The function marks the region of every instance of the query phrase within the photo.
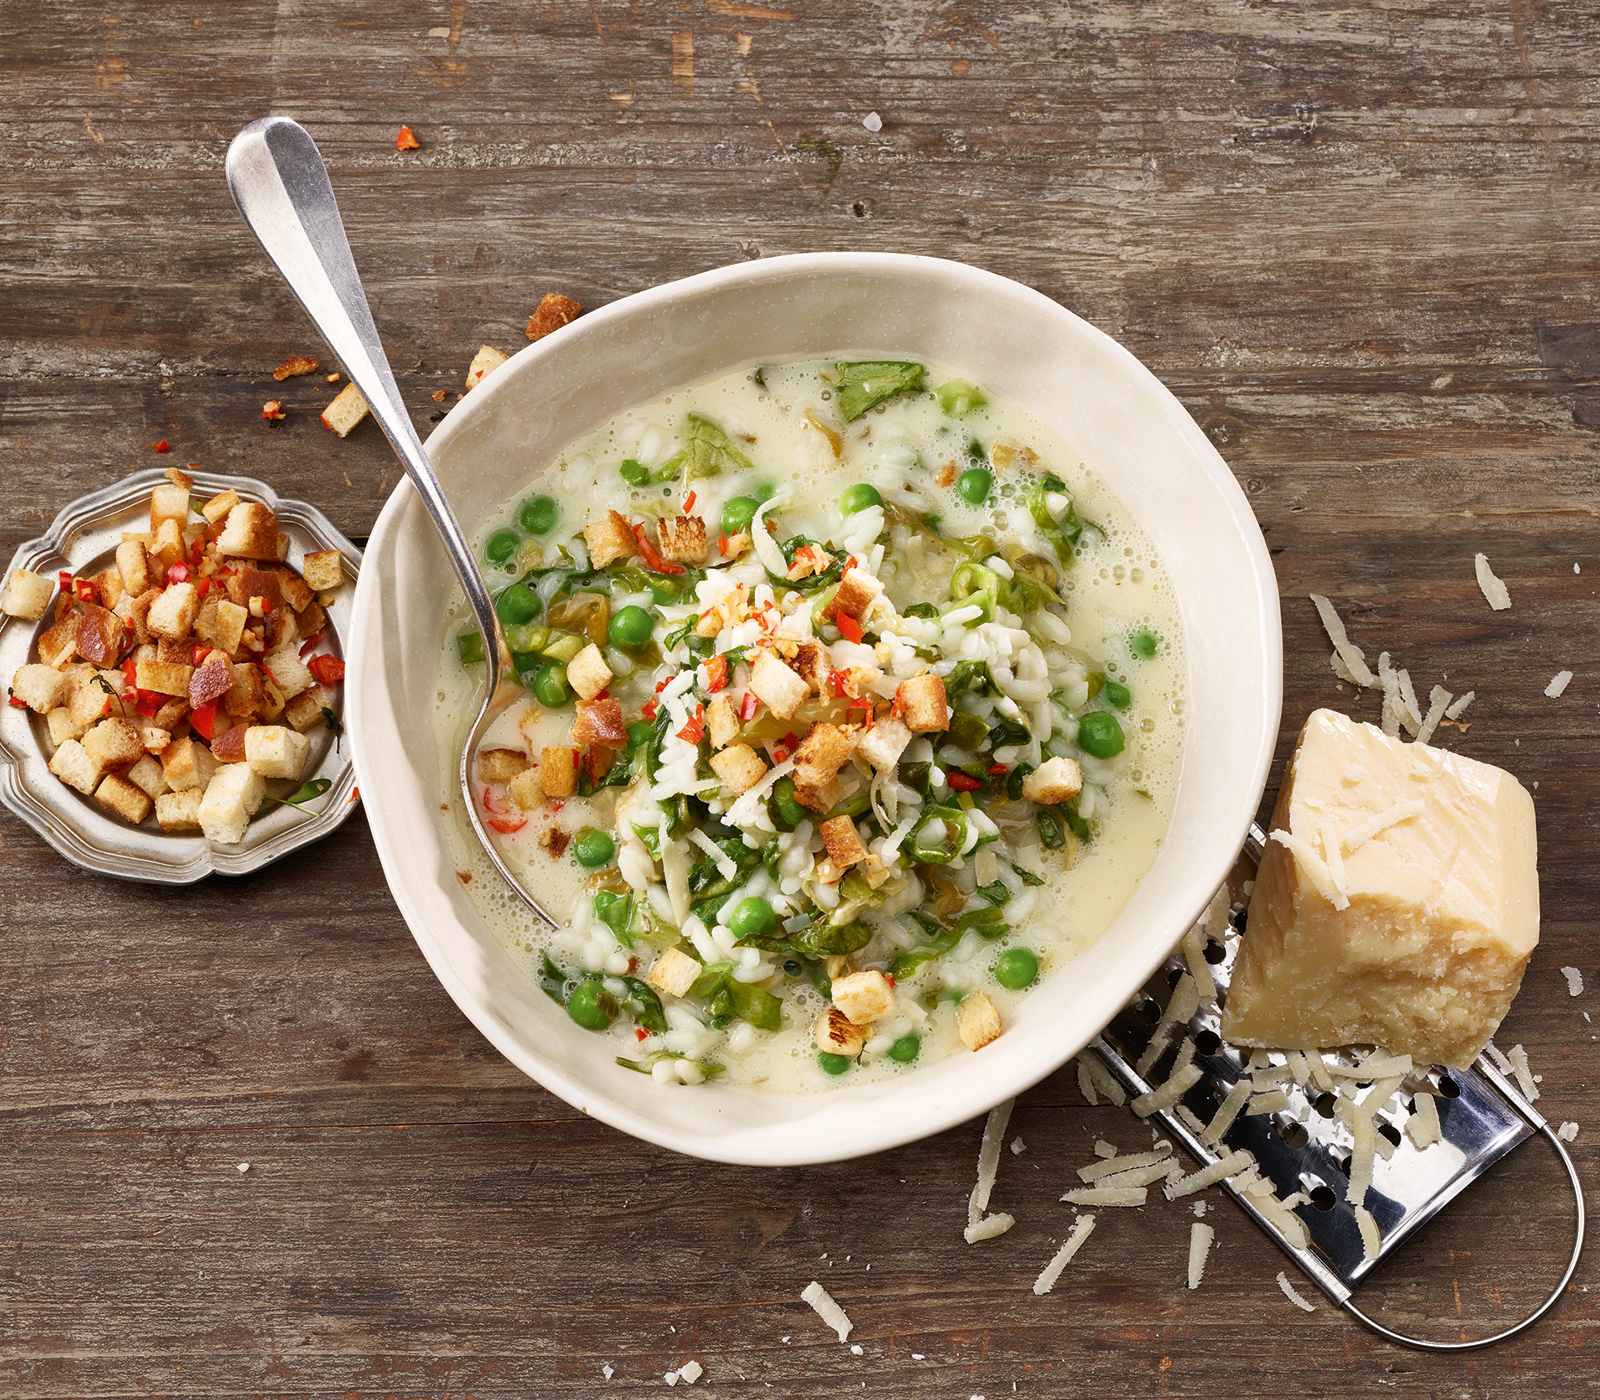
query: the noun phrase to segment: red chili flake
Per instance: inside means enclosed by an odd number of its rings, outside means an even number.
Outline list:
[[[130,656],[120,666],[127,686],[131,687],[135,686],[136,678],[136,661]]]
[[[642,717],[646,720],[654,720],[659,712],[660,707],[658,701],[651,699],[643,708],[641,712]]]
[[[901,697],[898,688],[896,694],[891,706],[890,713],[891,718],[900,718],[903,712],[903,706]]]
[[[135,707],[137,714],[147,718],[153,718],[165,704],[167,697],[150,692],[141,691]]]
[[[739,712],[739,717],[742,721],[747,722],[754,718],[758,705],[758,698],[753,691],[746,691],[742,700]]]
[[[666,574],[682,574],[687,571],[682,564],[664,559],[647,538],[644,523],[634,525],[634,533],[638,552],[644,559],[647,567],[655,572]]]
[[[202,600],[207,596],[213,584],[209,578],[204,578],[199,580],[196,586],[197,594],[197,599]]]
[[[716,654],[704,663],[708,679],[707,689],[711,693],[719,692],[727,686],[729,678],[726,655]]]
[[[155,453],[162,454],[170,453],[171,449],[169,444],[165,438],[153,444],[153,450]]]
[[[184,563],[178,562],[169,566],[165,575],[165,580],[168,584],[183,583],[189,581],[189,569]]]
[[[550,805],[550,810],[555,813],[559,813],[565,806],[565,801],[553,801]]]
[[[863,635],[860,623],[848,613],[841,612],[836,615],[835,621],[842,636],[847,640],[853,643],[860,643]]]
[[[209,742],[213,738],[217,701],[211,701],[191,709],[189,719],[192,727]]]
[[[261,415],[262,418],[271,421],[281,421],[286,417],[281,402],[277,400],[271,400],[264,403]]]
[[[610,698],[610,694],[609,689],[603,688],[591,698],[595,701],[602,701]]]
[[[326,629],[320,629],[299,647],[299,655],[303,659],[316,648]]]
[[[28,708],[27,702],[13,695],[8,696],[8,703],[13,707],[24,709]]]
[[[522,829],[528,823],[526,818],[514,821],[491,816],[487,824],[494,830],[502,834],[512,834]]]
[[[655,693],[659,694],[676,677],[670,676],[656,683],[655,689]]]
[[[845,692],[845,685],[849,675],[845,670],[832,669],[829,673],[827,684],[835,696],[843,696]]]
[[[74,580],[70,571],[63,570],[58,573],[58,586],[64,592],[72,592]]]
[[[637,1040],[642,1042],[648,1038],[649,1032],[642,1027],[638,1027],[635,1032]]]
[[[99,587],[90,580],[75,580],[75,595],[80,601],[93,602],[99,602]]]
[[[987,771],[991,776],[1003,774],[1008,771],[1005,765],[1000,763],[996,763],[989,766]]]
[[[799,738],[792,732],[788,732],[783,739],[783,743],[792,751],[798,748],[800,743]]]
[[[790,756],[789,751],[781,744],[774,748],[773,753],[773,758],[775,763],[780,764],[786,761]]]
[[[851,570],[860,567],[855,556],[850,555],[841,573],[841,578]]]
[[[691,490],[689,494],[685,499],[682,506],[683,513],[686,513],[693,509],[697,494],[695,491]]]
[[[897,985],[897,980],[892,974],[885,973],[885,979],[891,987]]]
[[[345,673],[345,662],[330,655],[323,654],[313,657],[307,664],[307,668],[318,681],[324,684],[332,684],[342,680]]]
[[[966,792],[975,791],[982,787],[982,781],[963,772],[953,771],[946,774],[948,785],[954,790]]]
[[[210,648],[203,645],[194,645],[191,650],[191,664],[198,668],[203,662],[205,657],[209,652]]]
[[[397,135],[395,145],[397,150],[404,151],[421,149],[421,143],[409,126],[402,125]]]
[[[704,736],[703,711],[703,706],[697,705],[694,714],[677,734],[678,738],[688,743],[698,744]]]
[[[719,534],[719,551],[725,558],[728,554],[728,535],[724,532]]]

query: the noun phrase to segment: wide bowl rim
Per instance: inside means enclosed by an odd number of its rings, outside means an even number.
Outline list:
[[[1222,498],[1239,533],[1255,589],[1254,635],[1260,644],[1263,690],[1253,754],[1238,757],[1246,778],[1238,790],[1247,796],[1219,827],[1214,888],[1222,881],[1259,807],[1277,740],[1282,700],[1282,644],[1276,578],[1264,539],[1241,487],[1216,449],[1172,393],[1127,348],[1043,293],[1003,276],[965,263],[918,254],[828,252],[785,255],[716,268],[628,295],[519,350],[457,406],[426,441],[430,457],[437,458],[522,375],[586,337],[605,335],[614,325],[658,307],[743,283],[753,288],[791,278],[855,274],[937,278],[1028,305],[1087,342],[1153,398],[1167,425],[1191,452]],[[525,1074],[583,1112],[635,1137],[699,1158],[753,1166],[792,1166],[841,1160],[903,1145],[959,1124],[1018,1094],[1062,1067],[1083,1045],[1042,1055],[1025,1073],[1002,1076],[915,1119],[888,1115],[846,1140],[814,1136],[800,1140],[776,1130],[757,1137],[707,1141],[609,1096],[526,1044],[481,998],[458,969],[408,884],[379,794],[382,781],[380,756],[370,752],[364,685],[379,673],[368,656],[381,634],[368,617],[393,541],[407,512],[419,499],[407,480],[390,495],[366,546],[370,566],[358,588],[351,671],[359,680],[347,696],[354,753],[375,842],[394,897],[424,956],[449,995],[496,1049]],[[1170,950],[1164,947],[1127,966],[1123,998],[1134,993]],[[1173,917],[1174,939],[1202,913],[1211,891],[1193,894],[1181,920]],[[755,1093],[731,1086],[711,1088],[717,1094]]]

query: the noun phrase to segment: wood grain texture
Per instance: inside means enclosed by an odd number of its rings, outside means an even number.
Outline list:
[[[1552,1120],[1591,1120],[1599,1033],[1557,971],[1572,964],[1600,987],[1597,928],[1600,387],[1593,3],[1012,3],[972,0],[800,5],[722,1],[187,4],[0,6],[0,449],[7,479],[0,552],[34,536],[68,500],[123,473],[174,460],[262,476],[362,539],[400,474],[371,422],[340,442],[315,421],[333,390],[317,377],[273,383],[277,361],[321,346],[235,215],[221,175],[227,140],[267,112],[294,114],[321,143],[402,389],[423,430],[482,342],[513,351],[541,294],[561,290],[589,305],[740,258],[834,247],[903,250],[968,260],[1039,288],[1129,345],[1175,391],[1235,470],[1267,534],[1282,586],[1286,658],[1282,760],[1305,713],[1325,703],[1371,720],[1376,702],[1338,685],[1307,591],[1332,595],[1360,645],[1478,699],[1446,744],[1538,784],[1544,939],[1500,1040],[1527,1046]],[[174,891],[88,880],[6,814],[0,831],[0,1393],[23,1400],[85,1396],[588,1396],[637,1394],[691,1356],[719,1395],[1054,1395],[1565,1396],[1592,1391],[1600,1347],[1593,1264],[1586,1260],[1555,1315],[1512,1345],[1461,1358],[1421,1356],[1378,1342],[1328,1306],[1301,1315],[1276,1290],[1277,1253],[1213,1193],[1218,1245],[1201,1292],[1183,1287],[1188,1210],[1110,1211],[1051,1297],[1029,1288],[1072,1220],[1057,1198],[1100,1135],[1133,1149],[1149,1136],[1125,1111],[1087,1108],[1061,1073],[1021,1097],[994,1202],[1020,1224],[990,1245],[961,1243],[979,1125],[859,1162],[786,1172],[707,1166],[629,1140],[575,1112],[501,1061],[434,982],[395,909],[362,820],[261,874]],[[1362,1292],[1383,1320],[1449,1337],[1513,1317],[1553,1278],[1570,1222],[1553,1159],[1534,1144],[1471,1190]],[[815,1277],[847,1308],[865,1355],[840,1347],[797,1295]],[[1492,614],[1472,579],[1478,550],[1509,583],[1515,608]],[[1573,1149],[1588,1178],[1597,1160],[1587,1126]],[[1577,675],[1559,702],[1541,692],[1561,668]],[[258,417],[268,397],[289,408],[281,430]],[[393,149],[404,121],[423,149]]]

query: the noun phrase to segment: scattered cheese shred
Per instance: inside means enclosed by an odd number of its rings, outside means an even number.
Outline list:
[[[1079,1078],[1079,1088],[1083,1090],[1086,1077],[1093,1088],[1084,1094],[1091,1106],[1095,1106],[1096,1101],[1091,1095],[1096,1088],[1111,1104],[1119,1107],[1126,1103],[1126,1092],[1099,1056],[1093,1051],[1087,1049],[1079,1053],[1078,1060],[1081,1071]]]
[[[1526,1054],[1519,1043],[1506,1053],[1512,1071],[1525,1097],[1531,1102],[1540,1097],[1540,1092],[1531,1074]]]
[[[1080,1094],[1087,1105],[1092,1107],[1097,1106],[1099,1101],[1095,1091],[1095,1086],[1083,1053],[1075,1060],[1077,1082]]]
[[[1445,718],[1453,721],[1459,719],[1460,715],[1466,710],[1475,697],[1475,691],[1468,691],[1453,701],[1445,711]]]
[[[1064,1202],[1082,1206],[1105,1207],[1141,1207],[1146,1204],[1147,1188],[1142,1186],[1135,1187],[1099,1186],[1073,1189],[1067,1192],[1060,1199]]]
[[[1141,1117],[1148,1117],[1158,1111],[1170,1108],[1192,1087],[1202,1078],[1203,1070],[1199,1066],[1189,1063],[1176,1070],[1161,1086],[1135,1099],[1130,1107]]]
[[[1414,1098],[1414,1111],[1406,1126],[1419,1150],[1439,1141],[1441,1130],[1434,1095],[1419,1092]]]
[[[1330,824],[1323,824],[1319,831],[1331,883],[1343,904],[1335,907],[1349,907],[1349,891],[1341,849],[1341,840]]]
[[[1494,611],[1505,610],[1511,607],[1510,595],[1506,585],[1492,572],[1485,554],[1479,552],[1473,557],[1477,580],[1484,597]]]
[[[802,1300],[809,1304],[824,1322],[835,1330],[841,1343],[845,1342],[853,1326],[844,1311],[818,1281],[812,1281],[801,1293]]]
[[[1250,1096],[1252,1085],[1250,1079],[1240,1079],[1230,1091],[1201,1137],[1202,1146],[1212,1147],[1219,1143],[1237,1117]]]
[[[1246,1110],[1246,1116],[1258,1116],[1273,1112],[1283,1111],[1289,1109],[1289,1101],[1283,1091],[1274,1089],[1268,1092],[1256,1095],[1250,1101]]]
[[[1425,805],[1422,799],[1410,799],[1395,804],[1345,832],[1342,841],[1344,853],[1352,854],[1373,838],[1395,825],[1422,814]]]
[[[1008,1122],[1015,1100],[1011,1098],[996,1106],[987,1117],[981,1141],[976,1183],[969,1199],[968,1224],[969,1230],[981,1221],[986,1210],[997,1175],[999,1156]]]
[[[1377,1133],[1371,1117],[1365,1114],[1356,1113],[1351,1124],[1354,1142],[1346,1191],[1346,1201],[1354,1206],[1361,1206],[1372,1183]]]
[[[1452,698],[1451,693],[1437,685],[1431,688],[1429,709],[1415,737],[1418,743],[1429,744],[1438,724],[1444,716]]]
[[[1575,1140],[1579,1132],[1579,1123],[1567,1121],[1562,1122],[1555,1135],[1562,1141],[1570,1143]]]
[[[1313,593],[1308,596],[1316,607],[1325,629],[1348,673],[1347,679],[1366,688],[1371,688],[1377,683],[1366,662],[1364,653],[1348,640],[1344,625],[1327,598]]]
[[[1192,1290],[1199,1288],[1202,1280],[1206,1263],[1214,1240],[1215,1233],[1214,1228],[1197,1221],[1191,1227],[1187,1274],[1187,1287]]]
[[[1181,1166],[1175,1161],[1169,1159],[1157,1163],[1112,1174],[1099,1180],[1098,1185],[1105,1188],[1130,1188],[1147,1186],[1156,1181],[1183,1174]]]
[[[999,1212],[987,1216],[968,1226],[964,1231],[964,1238],[967,1243],[971,1244],[996,1238],[1010,1230],[1015,1224],[1015,1218],[1007,1213]]]
[[[1190,928],[1182,937],[1181,946],[1188,972],[1195,984],[1199,1001],[1203,1003],[1215,1002],[1217,994],[1215,983],[1204,954],[1206,945],[1200,924]]]
[[[1082,1181],[1090,1183],[1109,1175],[1119,1174],[1154,1164],[1167,1162],[1171,1157],[1171,1147],[1168,1143],[1163,1148],[1143,1153],[1115,1156],[1115,1149],[1101,1160],[1077,1169],[1077,1173]],[[1109,1144],[1096,1143],[1097,1154],[1101,1146]]]
[[[1574,674],[1569,670],[1562,670],[1555,675],[1543,691],[1544,695],[1549,698],[1558,698],[1564,693]]]
[[[1276,1276],[1278,1285],[1283,1293],[1293,1304],[1304,1312],[1311,1313],[1317,1310],[1314,1305],[1310,1303],[1293,1288],[1284,1272],[1280,1271]]]
[[[1073,1232],[1058,1252],[1054,1255],[1033,1285],[1033,1293],[1041,1296],[1050,1292],[1063,1271],[1095,1228],[1095,1216],[1083,1216],[1076,1222]]]
[[[1381,1237],[1377,1223],[1372,1214],[1364,1206],[1357,1206],[1354,1211],[1363,1242],[1365,1258],[1369,1260],[1377,1259],[1381,1251]]]
[[[1321,896],[1337,909],[1349,908],[1349,902],[1334,886],[1327,864],[1309,843],[1302,838],[1282,829],[1273,829],[1269,836],[1287,850]]]
[[[1584,982],[1581,970],[1572,966],[1564,966],[1559,970],[1568,983],[1569,996],[1576,997],[1582,994],[1584,987]]]
[[[1116,1156],[1118,1150],[1116,1146],[1102,1139],[1097,1139],[1093,1149],[1097,1157],[1108,1159]],[[1082,1169],[1080,1169],[1080,1177],[1082,1174]]]
[[[1163,1189],[1167,1199],[1172,1200],[1200,1191],[1216,1183],[1245,1171],[1254,1165],[1254,1156],[1247,1150],[1241,1149],[1232,1152],[1189,1176],[1170,1183]]]

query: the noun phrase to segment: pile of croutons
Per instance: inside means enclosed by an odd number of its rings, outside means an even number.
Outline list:
[[[11,682],[9,702],[45,717],[54,749],[49,771],[111,813],[137,826],[152,815],[168,832],[200,832],[217,844],[236,845],[266,798],[267,779],[301,780],[311,755],[313,728],[339,728],[330,688],[343,678],[344,662],[317,650],[328,629],[327,609],[344,577],[338,549],[306,554],[301,574],[285,565],[289,542],[271,510],[228,489],[200,505],[188,474],[170,468],[151,496],[148,533],[124,532],[112,565],[87,578],[62,572],[56,581],[25,569],[12,570],[0,601],[0,612],[37,622],[53,607],[53,621],[38,639],[37,661],[20,667]]]

